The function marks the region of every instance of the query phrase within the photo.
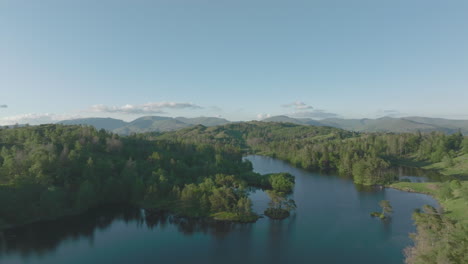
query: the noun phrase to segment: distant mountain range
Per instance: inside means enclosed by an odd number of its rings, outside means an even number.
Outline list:
[[[134,120],[130,122],[126,122],[122,120],[110,118],[88,118],[59,121],[60,124],[73,125],[88,125],[93,126],[98,129],[104,129],[118,134],[127,135],[133,133],[156,132],[161,132],[172,131],[191,126],[200,124],[206,126],[214,126],[221,125],[231,122],[225,119],[214,117],[202,117],[192,118],[178,117],[174,118],[170,117],[152,116],[146,116]]]
[[[275,116],[261,120],[264,122],[279,122],[318,126],[326,126],[339,128],[352,131],[365,132],[393,132],[397,133],[418,131],[425,132],[437,131],[449,134],[454,133],[460,130],[463,134],[468,135],[468,120],[455,120],[438,118],[416,117],[409,117],[399,118],[385,117],[374,119],[350,119],[330,118],[321,120],[317,120],[305,118],[293,118],[286,116]],[[100,129],[104,129],[118,134],[127,135],[132,133],[159,132],[173,131],[195,125],[214,126],[223,125],[231,122],[225,119],[214,117],[200,117],[194,118],[176,117],[146,116],[134,120],[130,122],[126,122],[122,120],[110,118],[87,118],[61,121],[60,124],[77,125],[90,125]]]
[[[308,125],[321,126],[327,126],[339,128],[351,131],[366,132],[393,132],[397,133],[422,131],[423,132],[428,132],[437,131],[450,134],[459,131],[460,129],[463,134],[468,135],[468,120],[455,120],[438,118],[416,117],[407,117],[399,118],[385,117],[374,119],[350,119],[330,118],[317,121],[312,119],[302,118],[293,118],[285,116],[276,116],[261,120],[264,122],[285,122]]]

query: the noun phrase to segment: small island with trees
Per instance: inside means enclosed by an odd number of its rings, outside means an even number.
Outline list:
[[[390,218],[393,211],[393,209],[389,201],[387,200],[382,200],[381,202],[380,200],[379,206],[381,207],[382,211],[380,212],[372,212],[370,215],[373,217],[377,217],[381,219],[381,220],[385,220]]]

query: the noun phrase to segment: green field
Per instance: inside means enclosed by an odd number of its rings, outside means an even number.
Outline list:
[[[430,182],[424,183],[420,183],[400,182],[389,185],[389,187],[405,191],[422,193],[431,195],[436,199],[442,207],[444,211],[444,215],[451,219],[461,223],[468,226],[468,200],[462,197],[462,192],[466,192],[468,189],[468,181],[462,181],[461,183],[462,187],[452,190],[453,197],[449,198],[444,198],[442,190],[442,183],[436,183]]]

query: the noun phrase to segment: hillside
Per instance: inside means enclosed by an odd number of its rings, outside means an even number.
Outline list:
[[[263,122],[273,122],[286,123],[301,124],[305,124],[302,120],[294,118],[293,118],[286,116],[281,115],[279,116],[275,116],[271,117],[261,120]]]
[[[391,132],[398,133],[415,132],[419,131],[425,133],[433,132],[433,131],[451,134],[456,133],[459,129],[463,134],[468,134],[468,120],[454,120],[437,118],[417,117],[409,117],[399,118],[385,117],[374,119],[351,119],[331,118],[319,120],[316,120],[304,118],[294,118],[286,116],[275,116],[261,120],[263,122],[276,122],[297,124],[319,126],[327,126],[339,128],[351,131],[364,132]]]
[[[294,118],[283,115],[270,117],[260,121],[263,122],[290,123],[294,124],[316,126],[325,126],[338,128],[350,131],[363,132],[382,132],[405,133],[418,132],[429,133],[434,131],[449,134],[457,133],[459,129],[464,135],[468,135],[468,120],[455,120],[438,118],[416,117],[395,118],[389,117],[385,117],[374,119],[349,119],[331,118],[320,120],[316,120],[308,118]],[[207,127],[223,125],[230,123],[230,121],[222,118],[212,117],[200,117],[192,118],[180,117],[144,116],[130,122],[126,122],[122,120],[110,118],[87,118],[61,121],[60,124],[73,125],[89,125],[99,129],[103,129],[123,135],[128,135],[134,133],[157,132],[162,132],[173,131],[196,125],[202,125]]]
[[[185,123],[169,117],[151,116],[145,116],[147,117],[142,117],[135,120],[122,127],[113,130],[113,132],[124,135],[127,135],[133,133],[158,132],[163,132],[177,130],[186,127],[190,126],[190,124]]]
[[[80,119],[66,120],[58,122],[58,124],[69,125],[87,125],[95,127],[97,129],[104,129],[108,131],[112,131],[115,129],[125,126],[128,123],[122,120],[110,118],[84,118]]]
[[[467,133],[468,131],[468,120],[463,120],[447,119],[439,118],[417,117],[406,117],[403,119],[414,121],[416,122],[429,124],[440,127],[443,127],[456,130],[461,129],[463,133]]]
[[[193,118],[177,117],[177,118],[157,116],[144,116],[136,119],[130,122],[126,122],[122,120],[110,118],[88,118],[59,121],[58,124],[71,125],[87,125],[95,127],[97,129],[102,129],[122,135],[128,135],[133,133],[162,132],[173,131],[200,124],[207,127],[227,124],[231,121],[222,118],[212,117],[197,117]]]
[[[199,124],[205,126],[214,126],[223,125],[229,123],[230,123],[230,121],[222,118],[212,117],[202,117],[190,118],[180,117],[176,117],[175,119],[184,123],[188,124],[197,125]]]
[[[424,132],[430,132],[435,131],[447,133],[453,133],[457,131],[452,129],[436,126],[431,124],[423,123],[418,122],[401,118],[382,117],[377,119],[329,119],[321,120],[321,124],[330,126],[337,127],[348,130],[367,132],[394,132],[396,133],[413,132],[419,131]]]

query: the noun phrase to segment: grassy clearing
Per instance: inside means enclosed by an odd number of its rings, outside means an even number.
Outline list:
[[[392,183],[389,187],[405,191],[421,193],[428,194],[436,198],[444,210],[446,216],[451,219],[461,223],[468,226],[468,201],[460,197],[460,191],[462,191],[462,188],[453,191],[454,197],[450,199],[446,199],[442,197],[441,188],[441,183],[430,183],[432,182],[424,183],[397,182],[399,183]],[[462,181],[461,183],[465,188],[468,187],[468,181]]]
[[[247,223],[254,222],[258,220],[259,216],[255,214],[247,215],[240,215],[235,213],[229,212],[219,212],[211,215],[211,216],[214,220],[221,221],[227,221],[238,222]]]
[[[389,187],[409,192],[414,192],[432,195],[432,196],[436,196],[437,192],[439,188],[439,183],[425,183],[405,182],[398,182],[390,185]]]

